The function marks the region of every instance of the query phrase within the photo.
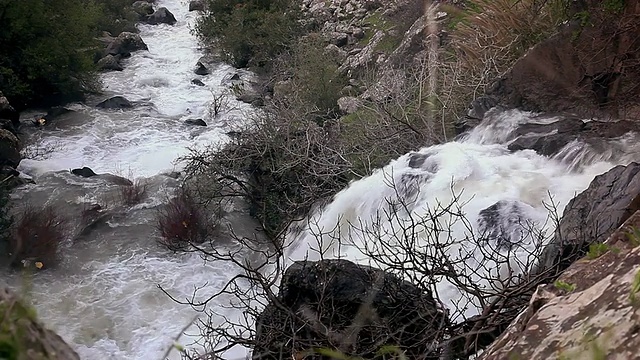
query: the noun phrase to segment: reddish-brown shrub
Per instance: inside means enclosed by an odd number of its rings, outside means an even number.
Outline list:
[[[140,203],[146,193],[147,187],[146,183],[140,180],[134,180],[131,185],[121,185],[119,191],[120,189],[120,195],[123,203],[129,206],[132,206]]]
[[[36,209],[32,207],[27,207],[18,215],[17,219],[14,223],[8,245],[8,249],[10,264],[15,267],[35,267],[40,269],[55,266],[59,259],[57,254],[59,245],[66,238],[66,222],[60,215],[56,214],[52,207],[48,206],[41,209]]]
[[[203,206],[198,203],[192,194],[183,188],[177,188],[175,194],[175,196],[169,200],[167,204],[160,208],[157,215],[158,228],[162,236],[160,243],[173,251],[187,250],[190,244],[199,244],[205,241],[207,236],[210,232],[210,225]]]

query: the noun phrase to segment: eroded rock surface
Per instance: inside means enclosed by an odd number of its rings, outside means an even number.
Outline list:
[[[608,238],[607,245],[611,250],[596,259],[585,258],[573,264],[564,272],[556,283],[566,285],[548,285],[539,287],[529,306],[510,326],[506,332],[499,338],[480,356],[478,360],[525,359],[529,360],[566,359],[615,359],[624,360],[640,358],[637,351],[640,347],[640,266],[640,247],[636,241],[628,241],[628,234],[640,225],[640,212],[636,212],[628,221]]]

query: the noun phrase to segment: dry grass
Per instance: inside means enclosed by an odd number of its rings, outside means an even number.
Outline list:
[[[39,269],[55,266],[58,262],[58,250],[59,246],[66,237],[66,220],[56,213],[52,207],[48,206],[42,209],[36,209],[32,207],[26,207],[18,217],[14,224],[11,235],[9,239],[8,249],[11,265],[15,267],[30,267],[34,266]]]
[[[444,8],[452,15],[448,25],[451,29],[448,43],[440,49],[436,68],[438,72],[438,88],[436,92],[442,113],[445,118],[454,120],[464,115],[471,101],[483,95],[486,87],[503,74],[523,55],[534,45],[545,39],[556,30],[558,26],[567,16],[561,0],[468,0],[465,11],[452,9],[450,5]]]

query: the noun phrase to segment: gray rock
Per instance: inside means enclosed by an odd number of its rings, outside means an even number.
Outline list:
[[[96,107],[100,108],[109,109],[120,109],[129,108],[133,107],[133,105],[130,101],[125,98],[121,96],[115,96],[113,97],[105,100],[97,104]]]
[[[145,17],[154,13],[153,7],[151,3],[144,1],[136,1],[132,4],[132,8],[142,19],[147,18]]]
[[[18,128],[20,124],[19,114],[10,104],[7,98],[0,92],[0,119],[9,120],[14,128]]]
[[[97,63],[98,68],[102,70],[107,70],[122,71],[123,69],[122,65],[120,63],[120,55],[115,55],[109,54],[104,57],[100,59]]]
[[[83,167],[83,168],[72,169],[71,172],[72,174],[83,177],[88,178],[88,177],[92,177],[97,175],[91,168],[87,167]]]
[[[198,61],[196,65],[195,74],[203,76],[209,74],[209,70],[208,69],[202,62]]]
[[[128,32],[122,32],[107,46],[106,50],[106,54],[110,54],[115,56],[119,55],[123,57],[130,56],[130,53],[134,51],[144,50],[148,50],[148,46],[143,41],[139,34]]]
[[[188,10],[191,11],[204,11],[206,8],[206,3],[202,0],[192,0],[189,2],[189,6]]]
[[[632,163],[626,166],[617,166],[606,173],[595,177],[587,189],[571,200],[566,207],[553,239],[543,253],[541,264],[546,268],[564,262],[571,263],[585,253],[590,244],[606,240],[609,235],[640,207],[640,164]]]
[[[192,78],[191,83],[198,86],[205,86],[205,85],[201,80],[197,79],[193,79]]]
[[[339,47],[341,47],[347,45],[349,41],[348,42],[349,39],[347,34],[342,32],[332,32],[328,34],[327,34],[329,42]]]
[[[0,129],[0,165],[7,165],[13,167],[17,167],[21,160],[21,153],[20,155],[21,145],[19,140],[11,131],[4,129]]]
[[[165,7],[160,7],[151,15],[146,19],[146,23],[153,25],[164,24],[174,25],[177,21],[174,15]]]
[[[184,123],[188,125],[199,126],[207,126],[206,122],[202,119],[186,119]]]

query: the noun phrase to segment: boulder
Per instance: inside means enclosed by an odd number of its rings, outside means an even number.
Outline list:
[[[152,14],[146,18],[145,22],[152,25],[165,24],[174,25],[177,21],[174,15],[165,7],[160,7]]]
[[[208,69],[202,62],[198,61],[196,64],[195,74],[203,76],[209,74],[209,70]]]
[[[538,287],[527,308],[519,314],[502,335],[479,356],[479,360],[525,359],[530,360],[565,359],[638,359],[640,320],[637,309],[640,302],[639,281],[640,249],[637,245],[638,237],[632,244],[628,238],[633,230],[640,227],[640,212],[636,212],[616,231],[605,242],[612,249],[599,257],[577,261],[561,274],[556,283]]]
[[[207,126],[206,122],[202,119],[186,119],[184,123],[188,125],[201,126]]]
[[[14,128],[18,128],[20,125],[19,117],[19,113],[11,106],[7,98],[0,92],[0,120],[9,120]]]
[[[88,178],[88,177],[92,177],[97,175],[91,168],[87,167],[83,167],[83,168],[72,169],[71,172],[72,174],[83,177]]]
[[[253,350],[253,359],[295,359],[303,352],[316,348],[339,349],[347,355],[356,354],[365,358],[374,358],[374,354],[385,345],[397,346],[406,351],[409,358],[434,355],[430,350],[433,343],[442,340],[437,328],[448,321],[442,306],[427,292],[391,274],[378,269],[360,265],[344,260],[324,260],[316,262],[307,261],[294,263],[285,271],[276,300],[269,303],[256,321],[256,344]]]
[[[132,4],[132,8],[140,17],[140,19],[144,19],[148,16],[154,13],[154,12],[152,4],[146,1],[136,1]]]
[[[11,132],[4,129],[0,129],[0,165],[7,165],[13,167],[17,167],[21,160],[21,156],[20,152],[21,148],[20,142],[16,136]]]
[[[0,289],[0,339],[2,339],[2,358],[28,360],[81,360],[78,355],[62,338],[52,331],[46,328],[37,320],[35,311],[7,289]]]
[[[189,3],[188,11],[203,11],[206,9],[206,5],[204,1],[202,0],[191,0]]]
[[[348,34],[340,32],[332,32],[326,35],[330,44],[333,44],[339,47],[342,47],[348,44],[349,40]]]
[[[107,70],[122,71],[123,69],[122,65],[120,63],[120,55],[116,55],[108,54],[107,55],[100,59],[97,63],[97,65],[98,69],[103,70]]]
[[[199,86],[205,86],[205,85],[201,80],[197,79],[193,79],[191,80],[191,84],[193,84]]]
[[[120,109],[129,108],[133,107],[133,105],[130,101],[125,98],[121,96],[115,96],[101,102],[96,105],[96,107],[100,108],[109,109]]]
[[[119,55],[122,57],[126,57],[130,56],[130,53],[134,51],[144,50],[148,50],[148,46],[145,44],[140,35],[134,33],[128,32],[122,32],[108,45],[105,52],[108,54],[116,56]]]
[[[606,173],[595,177],[587,189],[571,200],[565,209],[563,215],[549,246],[543,251],[541,264],[546,268],[565,263],[570,264],[585,253],[590,244],[604,241],[623,222],[640,207],[640,164],[632,163],[626,166],[617,166]]]

